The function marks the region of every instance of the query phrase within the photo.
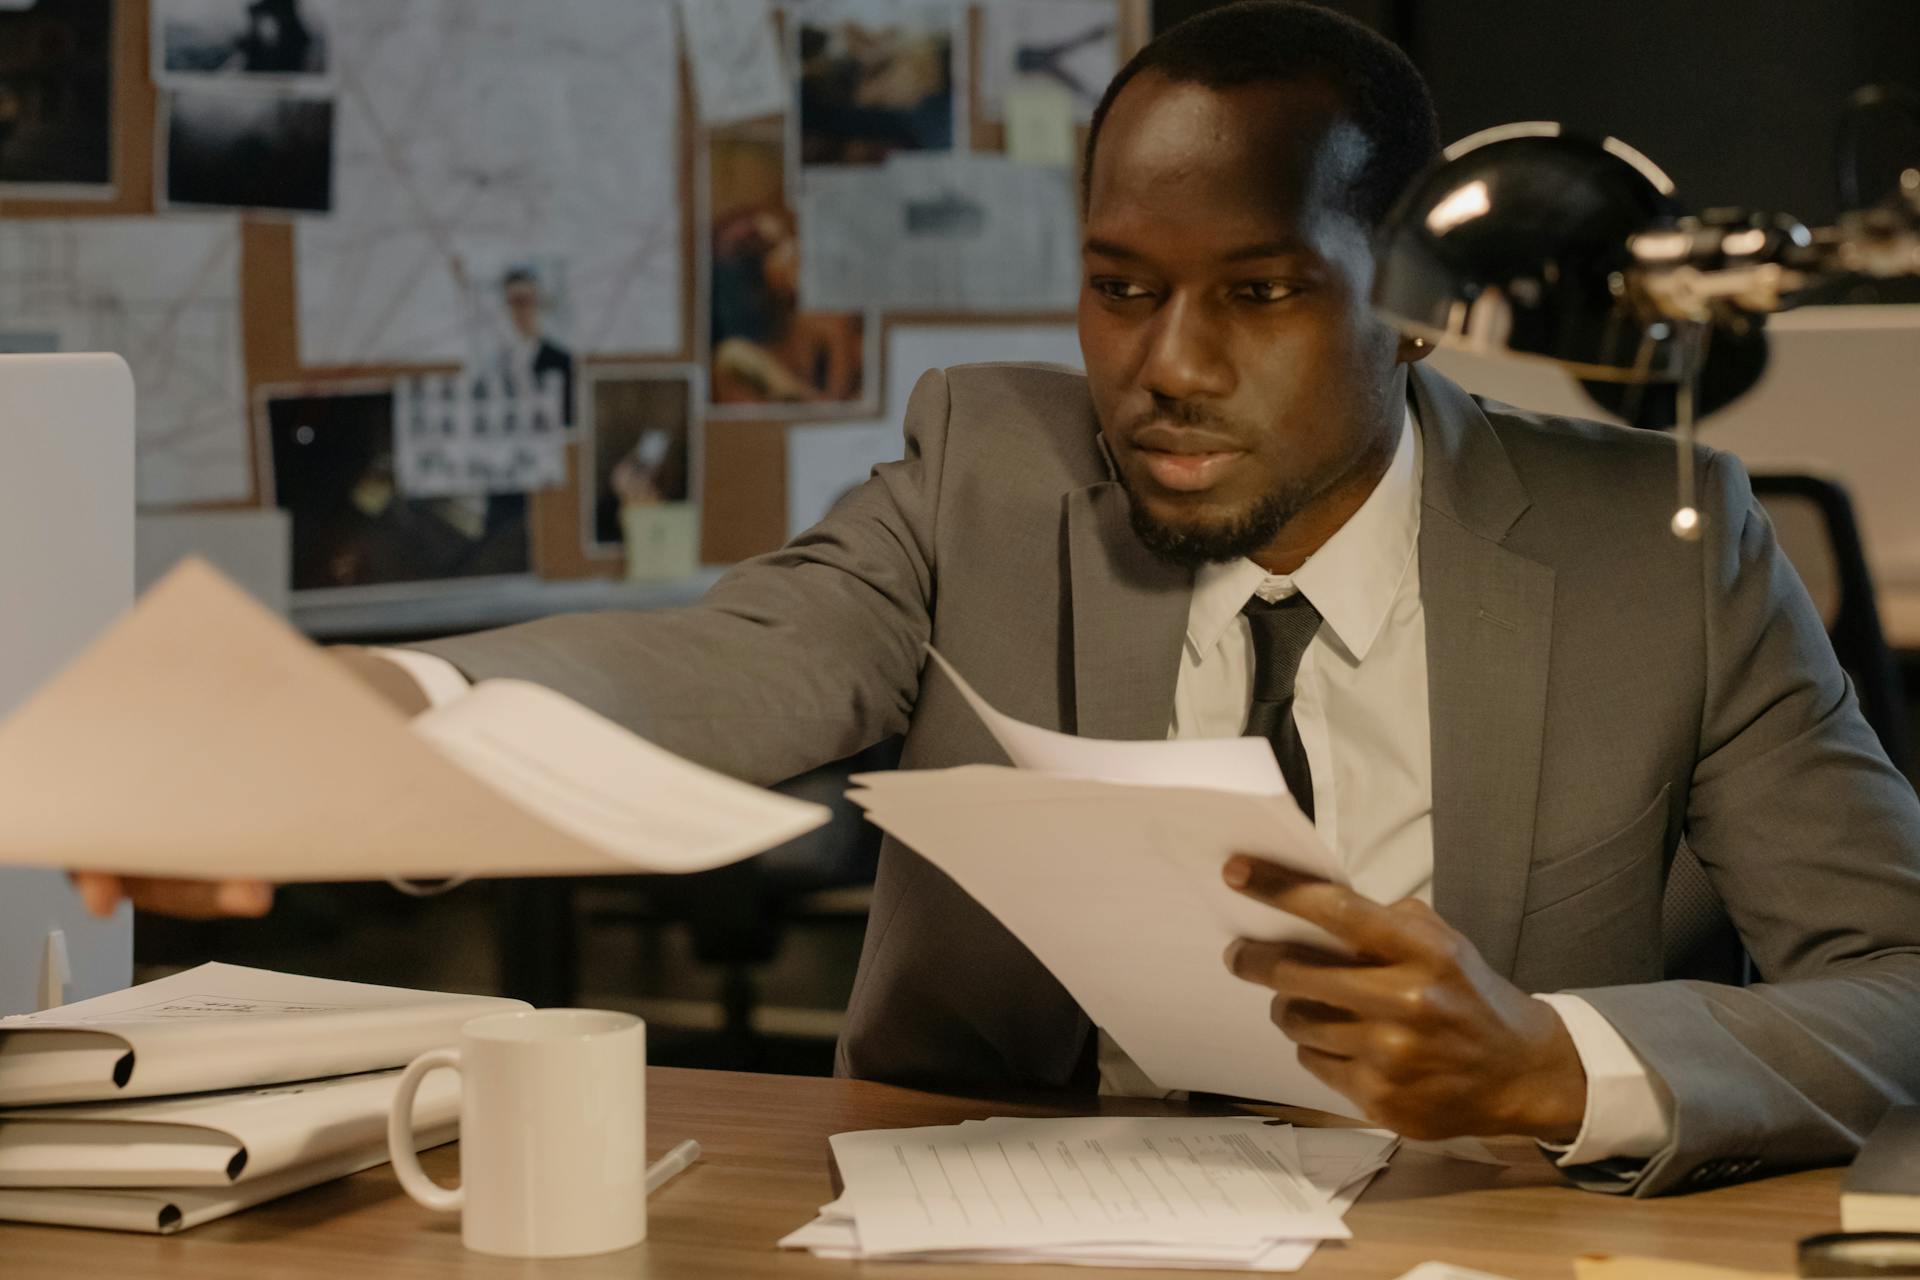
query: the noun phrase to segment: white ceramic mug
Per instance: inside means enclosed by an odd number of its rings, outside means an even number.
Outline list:
[[[463,1024],[458,1047],[433,1050],[415,1059],[402,1075],[390,1112],[388,1132],[391,1161],[404,1190],[429,1209],[462,1213],[462,1238],[469,1250],[513,1257],[567,1257],[616,1251],[638,1244],[646,1237],[645,1023],[630,1014],[596,1010],[549,1009],[485,1015]],[[445,1067],[462,1074],[460,1141],[461,1187],[443,1188],[426,1176],[415,1153],[411,1119],[414,1096],[426,1073]]]

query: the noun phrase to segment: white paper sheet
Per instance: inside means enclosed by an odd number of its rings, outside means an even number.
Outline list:
[[[1243,737],[1213,739],[1105,740],[1077,736],[1033,726],[1000,713],[985,701],[935,649],[928,648],[930,660],[952,681],[1017,768],[1055,776],[1140,785],[1201,787],[1266,796],[1287,795],[1286,785],[1269,742],[1259,738]]]
[[[886,403],[878,419],[816,426],[798,425],[786,432],[788,475],[788,535],[791,539],[820,521],[841,495],[868,478],[873,467],[903,457],[906,408],[914,386],[927,370],[967,364],[1008,361],[1059,364],[1079,369],[1082,359],[1076,326],[1045,323],[969,325],[894,323],[886,327]]]
[[[781,844],[825,822],[829,810],[735,781],[680,759],[554,692],[517,681],[485,681],[460,699],[409,721],[335,661],[201,562],[191,560],[150,591],[136,608],[0,726],[0,862],[165,876],[297,880],[702,870]]]
[[[688,59],[692,67],[701,124],[712,127],[784,112],[790,107],[790,87],[782,66],[770,0],[678,0]]]
[[[1219,870],[1235,852],[1263,856],[1336,883],[1347,883],[1343,868],[1288,796],[1266,743],[1256,740],[1111,742],[1053,733],[1001,715],[945,667],[1018,768],[987,766],[856,775],[851,796],[876,824],[939,867],[1022,941],[1156,1085],[1271,1100],[1353,1115],[1354,1105],[1299,1066],[1293,1046],[1270,1021],[1271,993],[1226,971],[1223,952],[1236,937],[1302,941],[1336,949],[1337,942],[1316,927],[1227,888]]]
[[[136,392],[137,498],[144,507],[249,498],[253,491],[240,352],[239,223],[230,217],[171,217],[165,220],[115,218],[0,221],[0,321],[10,332],[54,335],[58,350],[115,352],[128,360]]]
[[[1000,1120],[985,1124],[834,1135],[831,1143],[855,1216],[861,1247],[869,1257],[934,1250],[1110,1244],[1254,1248],[1273,1238],[1343,1239],[1349,1231],[1285,1156],[1291,1144],[1262,1125],[1183,1118],[1100,1117],[1059,1120]]]
[[[883,422],[822,425],[793,424],[786,433],[788,536],[793,538],[820,521],[844,494],[866,480],[875,466],[901,459],[905,447],[900,427]]]
[[[1380,1130],[1300,1129],[1249,1116],[1181,1120],[1022,1121],[999,1118],[940,1128],[844,1136],[884,1144],[888,1139],[917,1146],[912,1157],[923,1162],[934,1145],[963,1143],[989,1152],[983,1168],[991,1169],[1000,1144],[1037,1124],[1087,1134],[1111,1133],[1117,1123],[1136,1133],[1168,1134],[1191,1124],[1212,1135],[1248,1135],[1291,1176],[1285,1180],[1331,1213],[1343,1217],[1395,1146],[1395,1136]],[[889,1254],[889,1260],[958,1263],[1043,1263],[1101,1267],[1189,1268],[1270,1273],[1297,1271],[1314,1253],[1318,1240],[1267,1238],[1232,1240],[1209,1235],[1202,1239],[1175,1241],[1160,1238],[1032,1245],[1010,1245]],[[779,1241],[780,1248],[806,1249],[819,1257],[853,1261],[870,1256],[859,1231],[856,1191],[850,1186],[840,1198],[821,1207],[816,1218]],[[887,1204],[888,1178],[898,1180],[914,1166],[905,1162],[888,1169],[883,1162],[875,1171]],[[1005,1221],[990,1214],[979,1214],[974,1222],[983,1237],[998,1234]],[[1059,1184],[1048,1181],[1041,1190],[1057,1194]],[[964,1167],[959,1183],[969,1182]]]
[[[1119,11],[1113,0],[993,0],[982,7],[983,36],[980,65],[982,118],[1000,121],[1008,89],[1025,78],[1066,90],[1071,96],[1074,119],[1086,124],[1119,64]]]
[[[106,1099],[142,1098],[279,1083],[403,1066],[423,1051],[457,1042],[459,1027],[475,1016],[527,1009],[526,1003],[511,999],[384,987],[210,963],[168,977],[43,1012],[0,1019],[0,1105],[21,1106]]]
[[[464,335],[469,285],[505,265],[535,257],[564,261],[575,354],[660,354],[682,348],[681,308],[660,303],[682,293],[679,157],[678,41],[668,0],[383,0],[340,6],[336,46],[340,71],[334,215],[300,222],[296,231],[301,359],[310,365],[393,362],[457,364],[468,356]]]
[[[1080,269],[1073,178],[1066,170],[1018,164],[1002,155],[896,155],[879,167],[809,171],[799,199],[801,238],[800,300],[808,310],[855,310],[869,307],[953,311],[1068,311],[1077,303]]]
[[[508,380],[486,370],[471,370],[458,374],[421,375],[396,380],[393,401],[393,441],[396,477],[401,491],[410,498],[526,492],[563,486],[566,481],[567,438],[562,380],[556,372],[536,381]]]

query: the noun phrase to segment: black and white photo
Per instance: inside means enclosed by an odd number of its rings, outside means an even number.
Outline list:
[[[179,90],[163,95],[164,168],[159,176],[164,207],[213,207],[297,213],[328,213],[333,206],[334,103],[329,99],[285,96],[221,89]]]
[[[333,0],[151,0],[151,44],[154,81],[164,87],[188,87],[213,81],[314,88],[332,84],[334,74],[332,40]]]

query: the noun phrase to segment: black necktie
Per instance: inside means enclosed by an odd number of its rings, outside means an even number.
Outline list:
[[[1253,694],[1244,734],[1269,739],[1289,790],[1309,820],[1314,819],[1314,799],[1310,765],[1296,725],[1293,709],[1296,675],[1306,649],[1321,626],[1321,617],[1304,595],[1298,592],[1271,604],[1254,595],[1243,609],[1251,628],[1254,657]]]

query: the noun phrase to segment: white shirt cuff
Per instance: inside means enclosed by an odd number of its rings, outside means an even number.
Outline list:
[[[470,683],[453,664],[437,656],[413,650],[376,647],[367,651],[398,666],[414,680],[432,708],[440,707],[465,694],[470,687]]]
[[[1661,1151],[1671,1139],[1671,1103],[1664,1085],[1617,1030],[1593,1006],[1580,997],[1564,994],[1544,994],[1537,997],[1557,1012],[1571,1037],[1587,1077],[1586,1108],[1582,1126],[1572,1145],[1540,1144],[1557,1155],[1557,1164],[1564,1168],[1612,1159],[1648,1159]]]

